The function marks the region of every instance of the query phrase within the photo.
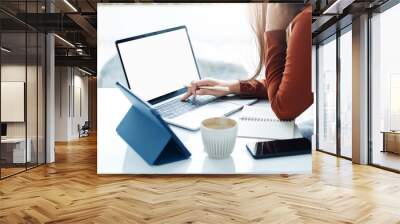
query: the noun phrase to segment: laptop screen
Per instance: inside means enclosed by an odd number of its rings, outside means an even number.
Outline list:
[[[189,84],[193,80],[199,79],[196,64],[188,36],[184,27],[167,32],[159,31],[161,32],[131,38],[126,41],[119,42],[118,46],[121,59],[129,85],[132,91],[144,100],[148,101],[183,88],[185,84]]]

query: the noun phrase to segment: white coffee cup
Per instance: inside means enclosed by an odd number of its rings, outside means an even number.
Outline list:
[[[229,157],[233,150],[235,145],[237,133],[237,122],[232,119],[224,117],[217,117],[213,118],[210,118],[202,121],[200,129],[201,129],[201,133],[203,141],[204,149],[207,153],[210,158],[221,159]]]

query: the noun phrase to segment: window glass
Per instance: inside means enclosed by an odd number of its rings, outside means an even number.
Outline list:
[[[372,50],[371,99],[371,109],[370,114],[372,123],[371,127],[372,147],[372,163],[393,169],[400,170],[400,111],[400,64],[398,59],[400,50],[400,34],[397,29],[400,18],[400,3],[384,12],[373,16],[371,20],[372,38]]]
[[[332,153],[336,153],[336,41],[333,37],[332,40],[319,46],[318,51],[318,122],[318,149]]]
[[[341,144],[340,149],[343,156],[351,158],[352,156],[352,34],[351,30],[341,35],[340,40],[340,123],[341,121],[340,128],[340,142]]]

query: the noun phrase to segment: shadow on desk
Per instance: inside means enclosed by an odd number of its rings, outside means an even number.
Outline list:
[[[212,159],[207,156],[207,157],[204,158],[202,169],[203,173],[212,173],[216,171],[214,170],[220,170],[228,174],[232,174],[236,172],[234,161],[231,155],[228,158],[224,159],[219,159],[221,160],[216,159]]]
[[[168,164],[160,165],[151,165],[147,164],[144,160],[137,160],[135,166],[136,170],[129,170],[132,169],[132,157],[140,157],[135,151],[128,147],[127,146],[126,151],[124,158],[123,166],[123,170],[127,171],[132,174],[136,173],[139,174],[146,173],[163,174],[180,173],[184,173],[188,170],[189,166],[198,163],[193,163],[192,158]],[[236,172],[234,160],[231,156],[225,159],[212,159],[205,155],[201,164],[201,169],[203,174],[213,174],[217,170],[221,171],[217,173],[224,174],[231,174]]]
[[[134,167],[138,169],[131,170],[131,174],[137,173],[135,174],[151,173],[158,174],[156,173],[165,174],[186,171],[191,163],[192,158],[190,156],[190,158],[183,160],[175,162],[162,165],[149,165],[146,161],[142,159],[136,160],[136,163]],[[125,151],[123,166],[123,170],[128,170],[132,169],[132,159],[130,159],[134,157],[138,157],[142,158],[136,153],[136,151],[129,147],[127,147]]]

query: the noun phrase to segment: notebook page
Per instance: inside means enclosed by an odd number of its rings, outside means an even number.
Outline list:
[[[241,137],[257,138],[276,139],[289,139],[294,137],[294,121],[280,121],[272,110],[270,106],[266,106],[262,107],[258,106],[245,106],[239,119],[239,123],[238,136]]]

